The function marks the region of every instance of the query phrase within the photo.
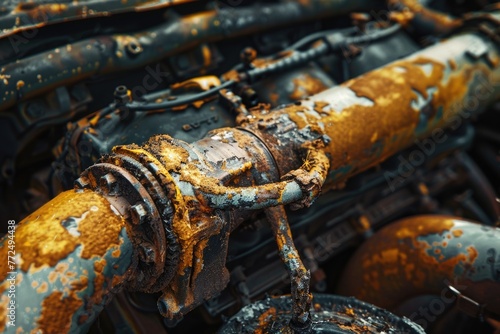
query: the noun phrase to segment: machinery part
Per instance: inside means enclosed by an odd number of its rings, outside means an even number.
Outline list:
[[[173,17],[166,23],[151,30],[129,35],[123,34],[96,37],[78,42],[66,47],[50,50],[2,67],[2,78],[9,78],[0,86],[1,104],[0,110],[12,107],[16,102],[62,85],[67,85],[94,75],[121,71],[142,66],[202,42],[252,33],[273,27],[289,24],[293,20],[300,22],[320,18],[333,14],[339,15],[360,8],[370,8],[370,1],[365,0],[328,2],[314,0],[306,3],[294,1],[283,4],[272,4],[249,7],[213,10],[182,18]],[[138,50],[132,53],[128,51],[130,43],[136,45],[133,49]]]
[[[420,34],[447,34],[460,27],[463,23],[461,19],[453,17],[444,13],[433,10],[421,3],[424,1],[414,0],[388,0],[389,8],[396,9],[390,15],[391,18],[406,27],[410,25],[414,29]]]
[[[441,295],[448,287],[458,294],[464,294],[459,303],[463,304],[468,314],[483,318],[500,318],[500,288],[499,261],[500,229],[465,221],[459,218],[444,216],[418,216],[404,219],[388,226],[378,232],[358,249],[343,273],[339,286],[339,292],[345,295],[351,295],[384,308],[392,310],[405,300],[413,296],[427,293]]]
[[[36,211],[28,217],[10,234],[13,238],[2,238],[0,252],[3,259],[0,270],[1,282],[0,289],[1,293],[0,331],[8,333],[17,331],[32,332],[40,331],[46,333],[83,332],[87,330],[113,294],[121,290],[134,275],[135,270],[134,250],[124,218],[104,197],[95,192],[79,190],[62,193],[48,205]],[[15,306],[14,321],[9,317],[11,306]],[[8,297],[13,294],[17,297]]]
[[[204,138],[190,145],[163,135],[153,137],[143,146],[132,145],[117,147],[112,154],[89,168],[77,182],[77,188],[88,188],[102,194],[128,223],[129,237],[139,257],[137,270],[126,288],[149,292],[162,291],[162,296],[158,302],[160,312],[169,319],[176,320],[222,290],[230,279],[225,264],[229,234],[256,210],[292,202],[292,208],[308,207],[320,193],[325,182],[326,189],[337,188],[349,177],[381,162],[391,155],[412,144],[414,140],[428,136],[438,137],[444,127],[454,128],[457,122],[484,108],[500,96],[500,66],[498,45],[482,35],[474,33],[463,33],[411,56],[378,69],[305,100],[271,111],[264,107],[250,110],[252,118],[238,128],[225,128],[213,131]],[[77,191],[61,194],[41,209],[49,218],[57,209],[52,205],[63,197],[69,200],[81,193]],[[48,241],[55,237],[49,229],[45,236]],[[128,260],[132,263],[133,255],[128,253]],[[60,329],[68,328],[65,322]]]
[[[140,11],[151,10],[189,2],[194,0],[157,0],[153,1],[145,0],[136,0],[124,2],[120,0],[88,1],[74,2],[66,0],[52,3],[48,1],[35,1],[28,3],[20,1],[10,1],[2,7],[2,14],[9,13],[1,16],[0,23],[1,34],[0,38],[5,38],[17,33],[38,28],[42,26],[75,20],[82,20],[88,17],[102,17],[132,11]],[[0,59],[5,59],[7,55],[1,54]]]
[[[312,296],[309,292],[310,278],[310,272],[306,269],[294,244],[290,228],[285,211],[283,206],[277,206],[266,209],[266,216],[273,232],[277,243],[280,257],[282,261],[285,265],[291,279],[292,316],[289,326],[299,331],[309,332],[311,328],[309,308],[310,310]]]
[[[313,308],[311,309],[312,327],[310,331],[296,331],[292,332],[288,326],[291,316],[291,298],[286,296],[271,298],[251,304],[245,307],[228,321],[220,330],[218,334],[234,334],[239,333],[243,334],[258,333],[330,333],[334,334],[349,333],[381,333],[394,334],[398,333],[419,334],[425,333],[421,327],[413,323],[408,318],[399,318],[389,312],[353,298],[320,294],[314,294],[313,301]]]

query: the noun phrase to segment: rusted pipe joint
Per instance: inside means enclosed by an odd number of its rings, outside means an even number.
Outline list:
[[[301,200],[291,203],[290,207],[293,211],[305,207],[309,207],[321,193],[322,186],[325,183],[330,165],[329,160],[326,154],[322,149],[325,145],[318,139],[315,144],[308,143],[302,147],[308,148],[307,154],[303,165],[299,169],[291,171],[282,177],[283,180],[292,180],[298,183],[303,195]]]

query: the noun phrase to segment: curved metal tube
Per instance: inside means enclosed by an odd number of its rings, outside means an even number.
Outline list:
[[[411,25],[412,28],[423,34],[446,34],[451,32],[462,25],[463,21],[462,19],[456,18],[444,13],[427,8],[420,0],[388,0],[389,9],[396,9],[397,11],[391,13],[390,16],[393,20],[398,22],[405,27]]]
[[[340,280],[338,292],[344,295],[355,296],[360,299],[390,310],[394,309],[404,301],[412,297],[424,294],[432,294],[443,295],[450,285],[483,307],[483,311],[477,310],[478,315],[500,316],[500,229],[470,222],[455,217],[430,215],[411,217],[391,224],[378,232],[362,245],[351,259]]]
[[[113,293],[118,292],[123,284],[129,279],[135,266],[133,262],[133,247],[128,235],[124,219],[106,199],[97,193],[89,191],[68,191],[61,194],[22,221],[12,233],[8,233],[0,242],[0,282],[0,332],[7,333],[30,332],[56,333],[73,332],[85,332],[108,301]]]

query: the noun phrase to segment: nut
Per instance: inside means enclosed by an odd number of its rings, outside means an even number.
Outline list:
[[[116,178],[110,173],[108,173],[100,178],[100,186],[103,192],[107,194],[116,194],[118,190],[118,184]]]
[[[133,205],[130,210],[130,212],[133,224],[138,225],[145,223],[147,219],[148,213],[143,204],[139,203],[140,204]]]

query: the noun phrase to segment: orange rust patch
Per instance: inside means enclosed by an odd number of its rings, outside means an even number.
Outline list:
[[[455,230],[453,230],[452,233],[454,237],[458,238],[462,236],[463,235],[463,231],[459,229]]]
[[[39,295],[40,294],[44,293],[48,291],[48,286],[47,282],[43,282],[37,289],[36,291]]]
[[[83,303],[73,292],[67,297],[63,297],[62,292],[56,291],[43,300],[42,304],[41,315],[37,322],[39,329],[44,333],[58,333],[69,332],[73,315],[82,305]]]
[[[19,90],[23,87],[25,86],[25,82],[23,80],[19,80],[16,84],[16,89]]]
[[[443,278],[453,279],[456,266],[469,266],[474,263],[478,255],[477,251],[473,246],[467,247],[467,252],[462,252],[453,256],[448,253],[444,257],[441,242],[437,243],[434,249],[424,236],[440,234],[450,230],[458,220],[451,217],[443,216],[422,216],[420,217],[413,217],[391,225],[378,232],[377,242],[367,243],[357,254],[352,262],[357,264],[348,266],[349,279],[346,275],[341,283],[342,294],[352,295],[389,309],[406,297],[405,293],[411,291],[440,291]],[[384,294],[380,294],[380,287],[384,288]],[[397,257],[395,249],[398,253]]]
[[[346,308],[345,310],[345,314],[350,316],[353,317],[355,316],[355,312],[353,308]]]
[[[255,334],[262,334],[266,333],[264,331],[268,325],[268,323],[274,319],[275,319],[277,311],[274,307],[272,307],[266,311],[259,316],[258,321],[259,324],[257,329],[255,330]]]
[[[80,278],[71,282],[71,288],[74,290],[78,291],[87,288],[88,284],[88,278],[85,276],[80,276]]]
[[[112,256],[116,258],[119,258],[121,253],[121,250],[118,248],[112,252]]]
[[[424,6],[418,0],[389,0],[389,3],[392,7],[396,4],[403,4],[406,8],[406,10],[392,13],[397,13],[397,15],[391,15],[391,19],[401,23],[404,26],[408,25],[416,17],[424,21],[429,25],[431,25],[436,32],[445,33],[450,31],[460,26],[462,21],[459,19],[454,19],[447,15],[430,9]]]
[[[314,104],[314,110],[320,114],[328,114],[328,111],[325,111],[324,108],[330,105],[329,104],[329,103],[322,101],[315,101]]]
[[[170,144],[172,138],[167,135],[159,135],[150,138],[146,144],[141,148],[138,146],[134,146],[140,154],[144,150],[151,152],[154,156],[158,157],[160,161],[167,171],[175,171],[179,169],[183,164],[188,162],[189,157],[189,153],[184,149],[180,147]],[[131,150],[134,145],[127,146],[127,150]],[[114,152],[119,152],[119,148],[118,150],[113,149]]]
[[[470,246],[466,248],[466,249],[469,254],[469,261],[471,264],[475,262],[476,258],[478,257],[478,253],[477,249],[473,246]]]
[[[108,201],[98,194],[90,191],[78,192],[71,190],[61,194],[26,218],[21,222],[16,231],[17,242],[16,247],[17,253],[21,254],[22,262],[20,267],[26,273],[31,265],[36,268],[46,265],[53,267],[60,261],[66,258],[79,246],[83,246],[81,257],[87,260],[93,256],[102,257],[109,248],[119,244],[119,236],[121,231],[125,226],[124,220],[113,212]],[[70,217],[81,218],[78,224],[79,237],[72,236],[61,223]],[[0,254],[6,252],[6,247],[0,249]],[[47,239],[47,235],[54,236]],[[43,243],[38,242],[45,239]],[[55,279],[52,274],[51,279]]]
[[[294,91],[289,95],[290,99],[294,100],[299,100],[318,93],[327,89],[331,87],[326,86],[322,81],[306,73],[292,80],[294,87]]]
[[[204,239],[199,242],[195,247],[193,258],[194,263],[193,264],[193,269],[192,280],[195,281],[198,274],[202,271],[203,267],[203,254],[209,240],[208,239]]]
[[[330,171],[336,170],[343,166],[350,165],[353,172],[357,173],[376,165],[390,156],[413,143],[420,120],[420,113],[413,109],[412,103],[420,97],[428,97],[428,89],[436,88],[429,106],[430,112],[428,116],[431,122],[437,110],[443,109],[443,116],[435,126],[443,126],[458,110],[452,106],[465,99],[472,76],[486,69],[481,65],[466,65],[444,80],[446,67],[451,65],[441,63],[428,58],[420,57],[415,59],[399,61],[346,82],[340,86],[350,89],[358,98],[364,98],[374,105],[354,104],[341,110],[332,110],[328,113],[318,113],[318,101],[311,107],[291,105],[262,117],[265,121],[269,118],[277,118],[281,114],[287,114],[299,129],[309,126],[321,134],[327,135],[331,140],[325,150],[331,161]],[[377,150],[375,159],[373,149]],[[426,67],[431,72],[425,72]],[[426,132],[418,135],[425,136]],[[347,174],[343,178],[351,176]]]

